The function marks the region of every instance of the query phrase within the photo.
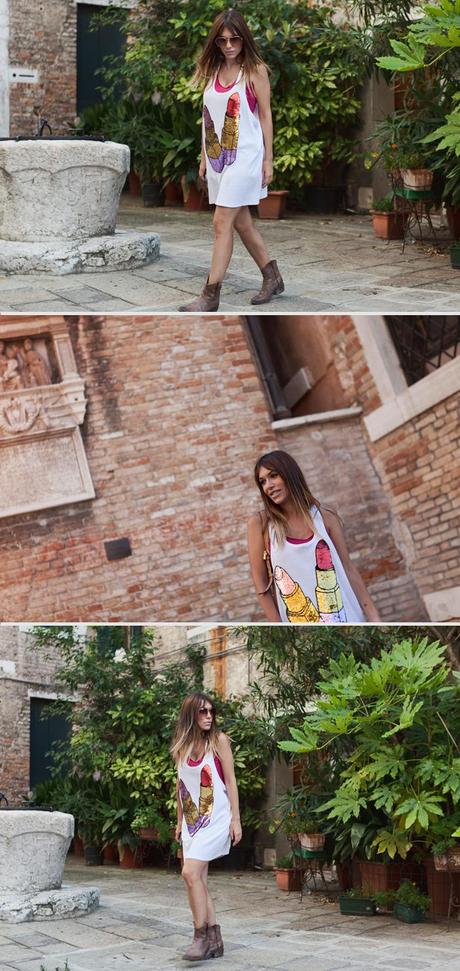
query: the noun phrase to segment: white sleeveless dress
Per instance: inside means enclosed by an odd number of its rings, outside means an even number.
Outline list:
[[[181,763],[178,768],[179,784],[179,792],[183,811],[182,832],[182,846],[184,859],[194,859],[202,861],[209,861],[229,854],[231,842],[230,836],[231,808],[225,785],[217,770],[212,752],[207,752],[198,764]]]
[[[203,121],[203,142],[206,154],[206,173],[210,203],[231,208],[247,205],[257,205],[261,198],[267,197],[267,187],[262,187],[264,148],[263,136],[259,118],[257,104],[252,112],[249,106],[246,91],[246,81],[241,70],[234,84],[223,91],[216,90],[216,78],[206,87],[204,94]]]
[[[283,544],[279,544],[273,525],[269,525],[270,556],[274,575],[274,583],[279,613],[283,623],[365,623],[366,618],[351,585],[334,544],[328,533],[320,512],[315,505],[311,511],[315,532],[311,539],[304,541],[287,540]]]

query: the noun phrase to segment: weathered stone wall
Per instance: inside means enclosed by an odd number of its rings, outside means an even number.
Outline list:
[[[39,106],[41,115],[47,118],[55,133],[62,134],[68,131],[68,126],[74,122],[76,113],[76,57],[77,5],[75,0],[48,0],[34,5],[27,0],[10,0],[9,59],[11,65],[36,70],[39,76],[37,84],[10,83],[10,135],[35,134],[37,121],[33,113],[34,106]]]

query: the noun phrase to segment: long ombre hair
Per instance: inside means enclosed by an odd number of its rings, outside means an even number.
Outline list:
[[[281,508],[264,493],[259,477],[261,467],[277,472],[281,476],[287,487],[296,512],[300,514],[304,520],[307,527],[314,533],[316,532],[311,511],[314,506],[320,509],[320,503],[312,494],[306,482],[303,472],[293,457],[288,453],[282,450],[275,450],[261,456],[257,461],[254,470],[255,480],[261,495],[269,522],[273,524],[278,541],[284,543],[287,532],[287,518]]]
[[[190,756],[193,750],[200,749],[204,740],[205,753],[210,751],[213,755],[217,755],[217,748],[220,732],[216,724],[215,708],[214,701],[204,693],[197,692],[188,695],[183,701],[176,725],[170,752],[177,764],[185,762]],[[215,712],[210,730],[204,733],[200,728],[197,719],[199,710],[203,703],[210,704]]]
[[[232,8],[230,8],[217,15],[213,23],[204,48],[198,60],[192,83],[196,86],[203,82],[208,83],[216,77],[226,58],[215,42],[217,37],[221,35],[223,29],[227,28],[242,39],[241,64],[243,75],[247,77],[262,65],[267,67],[261,57],[256,44],[244,19],[240,13]]]

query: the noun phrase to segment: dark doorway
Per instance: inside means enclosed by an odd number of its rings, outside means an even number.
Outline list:
[[[32,698],[30,712],[30,788],[34,788],[38,784],[50,778],[52,765],[52,758],[51,751],[54,743],[69,740],[71,732],[71,714],[72,706],[70,702],[67,707],[67,712],[62,713],[62,703],[52,700]]]
[[[104,8],[99,5],[77,3],[77,114],[81,113],[84,108],[102,101],[103,97],[99,89],[102,83],[102,78],[98,72],[107,57],[122,57],[124,46],[124,37],[118,24],[99,24],[92,30],[91,21],[97,15],[99,19]]]

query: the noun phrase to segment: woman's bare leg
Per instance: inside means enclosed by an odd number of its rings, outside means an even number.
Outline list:
[[[208,862],[190,859],[185,861],[182,870],[182,877],[187,884],[188,897],[195,927],[200,928],[208,922],[208,899],[207,880]]]
[[[210,271],[208,280],[209,284],[214,284],[219,283],[223,280],[231,258],[233,247],[233,230],[236,218],[239,212],[239,208],[235,208],[216,206],[213,221],[215,237]]]
[[[244,245],[256,263],[261,271],[269,262],[269,256],[261,235],[255,225],[248,206],[244,206],[239,209],[238,215],[235,220],[234,225]]]
[[[203,881],[206,887],[207,899],[207,922],[209,926],[214,926],[216,923],[216,917],[214,904],[212,899],[209,893],[208,886],[208,868],[207,866]]]

